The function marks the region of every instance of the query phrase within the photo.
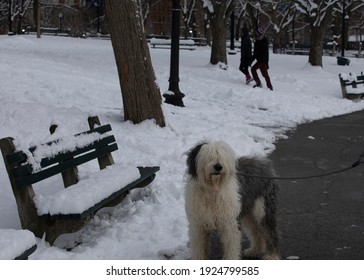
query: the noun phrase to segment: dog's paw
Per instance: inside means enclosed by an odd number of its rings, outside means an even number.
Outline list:
[[[223,258],[225,260],[238,260],[240,259],[240,255],[238,254],[227,254],[229,255],[224,255]]]
[[[258,259],[263,255],[254,248],[249,248],[245,250],[244,249],[243,256],[244,258],[251,259]]]
[[[261,258],[264,260],[280,260],[281,258],[279,254],[277,253],[268,253],[270,254],[266,254]]]

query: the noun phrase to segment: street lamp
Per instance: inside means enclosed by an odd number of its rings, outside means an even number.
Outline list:
[[[13,35],[12,24],[12,1],[10,0],[8,2],[8,36]]]
[[[342,38],[341,43],[342,41],[341,56],[344,57],[345,55],[345,30],[346,28],[345,23],[346,9],[346,5],[345,0],[343,2],[342,19]]]
[[[346,30],[346,23],[349,19],[349,17],[346,12],[346,2],[347,1],[343,0],[342,21],[342,43],[341,56],[344,57],[345,55],[346,39],[347,41]]]
[[[59,29],[61,32],[62,28],[62,21],[63,15],[61,11],[59,14]]]
[[[256,5],[256,31],[259,27],[259,19],[261,6],[259,2],[257,2]]]
[[[234,32],[235,34],[234,27],[235,21],[234,10],[231,14],[230,21],[230,51],[227,52],[232,55],[236,54],[234,43]]]
[[[185,95],[180,91],[179,86],[179,47],[180,25],[180,5],[179,0],[172,0],[172,10],[171,45],[170,68],[169,88],[168,92],[164,93],[162,97],[165,97],[165,103],[166,103],[181,107],[184,107],[183,101],[182,99]]]
[[[99,35],[100,31],[100,23],[101,9],[102,1],[100,0],[96,1],[93,2],[93,3],[96,8],[97,16],[97,32]]]

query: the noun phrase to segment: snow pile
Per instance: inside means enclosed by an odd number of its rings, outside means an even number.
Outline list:
[[[140,174],[138,168],[119,164],[113,164],[113,165],[92,174],[87,178],[81,180],[76,184],[60,190],[58,192],[47,195],[39,194],[35,196],[35,200],[39,216],[40,215],[49,214],[53,215],[60,214],[68,214],[81,213],[92,207],[97,203],[108,197],[112,194],[136,180],[140,177]]]
[[[41,169],[41,160],[44,158],[51,158],[59,154],[70,152],[72,152],[78,149],[88,146],[94,142],[99,141],[107,136],[106,134],[102,134],[95,132],[87,134],[84,133],[76,136],[71,135],[63,137],[55,141],[50,143],[37,145],[33,153],[27,152],[28,162],[31,164],[34,171]]]
[[[19,256],[27,250],[34,246],[36,244],[36,240],[33,233],[27,230],[4,229],[0,229],[0,260],[5,260],[14,259]]]
[[[263,88],[254,88],[250,85],[245,85],[245,76],[239,71],[240,55],[229,56],[227,71],[209,64],[211,49],[207,47],[198,47],[193,51],[180,50],[179,87],[185,95],[183,108],[162,104],[166,127],[161,128],[151,119],[136,125],[124,121],[121,95],[115,60],[110,40],[99,40],[51,37],[44,36],[40,39],[30,36],[0,36],[0,70],[1,76],[0,101],[0,137],[12,136],[17,142],[17,147],[28,147],[49,139],[49,123],[57,123],[61,135],[73,135],[80,131],[88,130],[87,118],[91,115],[98,115],[102,124],[111,124],[119,149],[113,153],[114,161],[132,169],[138,166],[161,166],[152,184],[145,188],[133,190],[122,203],[112,208],[103,209],[97,213],[78,235],[79,245],[70,252],[50,245],[37,239],[38,250],[29,257],[35,259],[189,259],[187,224],[184,208],[184,192],[185,152],[202,139],[227,141],[238,155],[255,156],[266,156],[275,150],[275,142],[284,137],[287,131],[302,123],[364,109],[364,102],[353,102],[342,97],[338,74],[344,71],[359,73],[364,70],[362,58],[352,58],[349,66],[337,66],[336,57],[323,56],[323,68],[307,66],[308,57],[270,54],[269,72],[274,88],[273,92],[267,89],[263,80]],[[20,228],[17,208],[5,168],[1,160],[0,165],[0,228]],[[152,48],[150,50],[158,84],[162,94],[167,90],[170,71],[170,49]],[[36,195],[48,195],[58,179],[52,177],[48,181],[33,185]],[[85,165],[80,175],[91,174],[95,165]],[[107,177],[113,180],[121,175],[112,172]],[[76,238],[72,236],[63,236],[66,241]]]

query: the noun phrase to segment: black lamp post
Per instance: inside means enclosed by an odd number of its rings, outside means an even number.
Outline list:
[[[256,5],[256,31],[259,27],[259,23],[260,11],[261,6],[259,2],[257,2]]]
[[[96,1],[94,1],[94,6],[96,7],[97,17],[97,32],[99,35],[100,31],[100,21],[101,11],[102,1],[100,0]]]
[[[10,0],[8,2],[8,35],[13,35],[12,20],[12,1]]]
[[[63,30],[62,29],[62,23],[63,15],[61,11],[59,14],[59,31]]]
[[[235,32],[234,27],[235,21],[234,10],[231,14],[230,21],[230,51],[227,53],[234,55],[232,54],[236,54],[234,41],[235,39]]]
[[[346,1],[344,0],[343,3],[342,20],[342,41],[341,56],[344,57],[345,55],[345,42],[346,38],[345,35],[346,31],[345,33],[346,27],[345,21],[346,15],[346,3],[345,3]]]
[[[295,39],[295,21],[296,9],[293,14],[292,27],[292,55],[296,54],[295,53],[295,42],[296,44]]]
[[[163,97],[165,97],[165,103],[171,104],[177,106],[184,107],[183,101],[182,99],[185,95],[180,91],[179,86],[179,47],[180,25],[180,4],[179,0],[172,0],[172,19],[171,42],[171,48],[170,65],[170,69],[169,88],[167,93],[163,94]],[[169,93],[170,92],[174,94]]]

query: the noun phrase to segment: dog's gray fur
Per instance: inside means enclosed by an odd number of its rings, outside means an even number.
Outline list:
[[[277,230],[276,217],[278,184],[275,180],[269,179],[275,176],[275,172],[272,165],[271,161],[265,159],[249,158],[241,157],[237,159],[237,177],[240,186],[241,204],[241,212],[239,218],[241,225],[246,232],[250,240],[251,245],[250,249],[244,251],[244,257],[261,258],[279,258],[279,238]],[[259,213],[254,213],[261,210],[265,212],[259,218]],[[262,204],[257,207],[263,206],[263,209],[256,209],[256,204]]]

